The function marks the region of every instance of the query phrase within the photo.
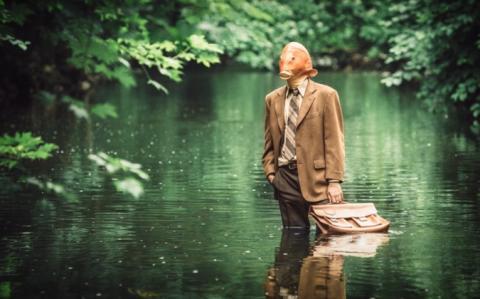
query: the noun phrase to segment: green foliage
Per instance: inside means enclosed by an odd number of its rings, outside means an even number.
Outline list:
[[[104,103],[102,104],[95,104],[91,109],[91,113],[95,114],[97,116],[102,119],[105,119],[110,117],[113,118],[117,118],[118,116],[117,112],[116,111],[116,107],[113,105],[108,103]]]
[[[194,60],[198,63],[202,64],[207,67],[208,67],[212,64],[220,62],[218,55],[223,53],[223,51],[218,45],[210,43],[206,41],[204,35],[195,35],[195,34],[188,37],[187,49],[191,51],[184,51],[180,53],[179,52],[179,56],[186,61]]]
[[[27,177],[22,180],[22,181],[27,184],[33,185],[39,189],[43,192],[49,194],[53,194],[57,196],[59,196],[70,201],[77,201],[76,196],[72,193],[67,191],[63,185],[56,183],[53,182],[49,180],[43,180],[37,177]]]
[[[120,54],[134,60],[141,65],[149,68],[154,67],[163,75],[177,82],[181,81],[182,68],[186,62],[194,61],[208,67],[212,64],[219,62],[218,54],[223,52],[217,45],[209,43],[205,40],[204,36],[194,34],[190,36],[184,41],[180,41],[174,42],[166,40],[159,42],[151,43],[146,41],[142,41],[129,39],[119,39],[118,41]],[[148,75],[149,79],[148,83],[152,85],[157,89],[162,91],[167,92],[165,87],[156,81],[152,80]]]
[[[470,107],[473,119],[473,129],[477,132],[480,119],[480,74],[477,69],[480,64],[480,54],[478,48],[480,21],[480,10],[477,2],[472,0],[441,3],[431,0],[414,0],[392,5],[390,11],[395,17],[387,24],[387,28],[393,33],[389,41],[390,47],[389,55],[386,62],[394,66],[394,71],[382,81],[388,85],[399,85],[407,81],[416,81],[420,82],[419,98],[425,101],[431,110],[445,112],[451,105]]]
[[[27,160],[43,160],[49,158],[52,152],[58,148],[58,146],[54,144],[44,142],[41,137],[34,137],[31,132],[18,132],[12,136],[6,134],[0,137],[0,167],[5,167],[12,170],[19,162]]]
[[[149,178],[148,174],[147,174],[141,170],[141,164],[133,163],[123,159],[112,157],[105,153],[101,152],[97,154],[90,154],[89,158],[97,164],[97,165],[105,167],[108,173],[113,174],[120,172],[132,173],[136,175],[140,178],[144,180],[148,180]]]
[[[11,282],[9,281],[3,281],[1,282],[0,283],[0,298],[10,298],[11,294]]]
[[[31,0],[19,4],[14,1],[7,4],[0,2],[0,46],[4,40],[26,51],[29,43],[34,43],[32,58],[45,58],[34,62],[40,66],[51,58],[51,53],[62,54],[56,56],[55,64],[64,64],[84,74],[89,81],[104,78],[117,81],[128,88],[136,85],[134,71],[136,66],[142,66],[150,84],[157,89],[166,92],[165,87],[150,78],[149,71],[153,70],[177,82],[181,80],[182,70],[186,62],[193,62],[209,66],[220,61],[218,56],[223,52],[218,46],[207,42],[203,36],[195,33],[170,36],[165,33],[173,29],[166,23],[157,20],[169,12],[160,12],[151,0],[121,1],[106,0],[100,1],[91,1],[87,0],[77,1],[48,0],[39,2]],[[76,104],[70,108],[77,115],[85,119],[85,111]],[[251,8],[253,14],[263,14]],[[35,71],[32,76],[40,76]],[[58,60],[59,56],[65,60]],[[42,81],[49,80],[42,77]]]
[[[5,168],[10,170],[15,169],[19,170],[21,177],[16,183],[18,182],[34,186],[39,189],[44,193],[57,195],[69,200],[74,200],[75,198],[72,193],[67,192],[62,185],[55,183],[50,180],[46,180],[36,177],[31,176],[30,171],[22,164],[26,161],[43,160],[51,157],[53,151],[57,149],[57,145],[50,143],[45,143],[41,137],[34,137],[31,132],[17,132],[14,136],[6,135],[0,136],[0,168]]]
[[[265,2],[259,1],[248,2],[244,1],[201,1],[205,4],[198,7],[188,6],[181,10],[183,19],[180,23],[185,22],[190,26],[194,26],[207,33],[207,37],[223,47],[227,55],[239,62],[248,64],[254,67],[271,69],[276,62],[279,50],[286,41],[295,36],[293,29],[295,25],[291,20],[293,13],[288,6],[272,1]]]
[[[82,118],[87,120],[89,119],[89,115],[87,111],[84,107],[83,103],[79,102],[77,103],[72,103],[69,105],[69,109],[77,118],[82,119]]]
[[[114,185],[117,191],[129,194],[136,198],[140,197],[144,192],[141,180],[147,181],[149,178],[148,174],[143,171],[140,164],[130,162],[126,160],[110,156],[105,153],[101,152],[96,154],[91,154],[87,157],[97,165],[106,169],[107,173],[114,177]]]
[[[20,24],[20,25],[24,23],[26,18],[32,12],[25,4],[12,3],[10,9],[5,8],[5,2],[2,0],[0,2],[0,45],[5,41],[13,46],[25,51],[28,47],[30,45],[30,41],[22,40],[12,35],[12,34],[8,27],[4,25],[10,23]]]
[[[109,103],[104,103],[94,104],[89,110],[86,106],[85,103],[79,100],[69,96],[62,96],[62,102],[68,105],[68,109],[74,114],[76,118],[81,119],[89,120],[91,114],[92,114],[102,119],[110,118],[116,118],[118,117],[115,106]],[[42,97],[49,96],[47,92],[47,95],[42,95]]]
[[[89,112],[87,110],[84,103],[81,101],[72,97],[68,96],[63,96],[62,98],[62,102],[67,104],[68,105],[68,109],[74,114],[76,118],[81,119],[89,120],[90,118]]]
[[[207,37],[223,47],[228,56],[239,62],[248,64],[254,67],[271,69],[276,66],[281,47],[291,41],[298,41],[306,45],[314,57],[328,56],[338,60],[342,60],[352,63],[354,54],[360,54],[364,59],[363,63],[384,57],[387,51],[386,44],[389,35],[381,22],[385,19],[388,13],[388,8],[383,1],[368,0],[358,1],[342,1],[338,2],[309,0],[300,1],[229,1],[211,0],[213,1],[200,1],[202,10],[195,6],[188,6],[182,9],[183,22],[187,22],[190,26],[194,26],[207,33]]]
[[[477,102],[470,107],[470,109],[474,118],[474,120],[472,126],[472,130],[475,134],[479,135],[480,133],[480,103]]]
[[[150,15],[148,8],[152,1],[124,1],[122,9],[118,9],[118,4],[111,1],[92,4],[88,1],[83,1],[91,10],[93,16],[98,15],[102,21],[102,26],[87,24],[88,20],[79,15],[73,26],[66,26],[61,36],[67,42],[72,54],[68,61],[76,67],[83,70],[88,74],[99,74],[118,81],[126,87],[134,86],[136,84],[132,71],[130,60],[148,68],[155,68],[161,74],[175,81],[180,81],[182,68],[185,62],[194,61],[208,66],[213,63],[219,63],[218,54],[223,53],[218,46],[208,43],[201,35],[192,35],[186,39],[153,41],[150,37],[148,28],[149,20],[156,17]],[[163,90],[163,86],[159,88],[158,84],[151,84],[158,89]],[[151,80],[149,74],[145,71],[149,80]]]
[[[163,85],[156,81],[151,79],[150,78],[147,82],[148,84],[153,86],[158,90],[164,92],[166,94],[168,94],[168,91]]]
[[[17,47],[25,51],[26,49],[27,51],[28,45],[31,43],[28,41],[23,41],[12,36],[7,34],[8,35],[0,35],[0,41],[7,41],[12,45]]]
[[[128,178],[123,179],[116,181],[114,181],[114,185],[117,191],[128,194],[132,195],[134,198],[138,198],[142,195],[143,195],[144,191],[142,183],[137,179],[135,178],[130,177]]]

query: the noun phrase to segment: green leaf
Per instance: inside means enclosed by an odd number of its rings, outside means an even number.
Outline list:
[[[159,48],[168,52],[172,52],[176,50],[177,48],[175,44],[171,41],[170,41],[167,40],[160,43],[158,43]]]
[[[182,52],[178,54],[177,53],[177,57],[186,61],[190,61],[194,59],[195,57],[196,56],[192,53],[186,52]]]
[[[148,174],[141,170],[141,165],[137,163],[133,163],[129,161],[122,159],[110,156],[102,152],[97,153],[99,154],[91,154],[87,157],[93,161],[99,166],[105,167],[108,173],[112,174],[116,174],[120,172],[127,174],[135,174],[140,178],[144,180],[149,180]]]
[[[118,48],[117,43],[112,40],[105,40],[95,37],[90,40],[89,46],[86,50],[85,54],[93,56],[98,59],[102,63],[109,64],[114,62],[118,60]]]
[[[123,179],[119,181],[114,181],[114,185],[118,192],[119,191],[128,194],[132,195],[135,198],[139,198],[144,192],[143,186],[137,179],[133,178],[129,178]]]
[[[210,43],[208,43],[203,35],[199,35],[195,34],[189,37],[188,40],[192,48],[194,48],[200,50],[204,50],[220,54],[224,52],[223,51],[218,45]]]
[[[125,67],[130,68],[131,68],[131,66],[128,60],[125,59],[121,57],[118,58],[118,59],[120,63],[124,65]]]
[[[109,117],[115,118],[119,117],[116,111],[116,107],[113,105],[108,103],[104,103],[102,104],[96,104],[92,107],[91,112],[102,119],[105,119]]]
[[[151,79],[146,82],[150,85],[154,86],[157,90],[162,91],[166,94],[168,94],[168,90],[161,84],[158,82]]]
[[[70,201],[77,201],[77,200],[76,196],[72,193],[67,191],[63,185],[56,183],[53,182],[49,180],[43,180],[39,178],[35,177],[25,177],[27,178],[22,178],[22,182],[32,185],[41,190],[45,192],[50,194],[54,194]]]
[[[210,67],[210,65],[216,63],[220,62],[220,61],[217,55],[210,53],[200,53],[196,59],[197,62],[202,64],[206,66],[206,67]]]
[[[180,78],[181,72],[181,71],[177,69],[168,68],[168,65],[166,68],[160,67],[158,67],[159,72],[163,75],[164,75],[173,80],[177,82],[180,82],[181,80],[181,76]]]
[[[124,86],[128,88],[133,87],[137,84],[136,83],[135,79],[132,74],[131,70],[123,66],[121,67],[116,67],[113,71],[111,75],[111,77],[116,79]]]
[[[88,158],[94,162],[99,166],[105,166],[107,162],[105,162],[107,161],[98,155],[92,154],[90,154],[89,156],[88,154]]]
[[[30,46],[30,42],[28,41],[26,41],[20,40],[10,35],[1,35],[0,33],[0,40],[5,40],[9,42],[10,44],[19,48],[24,51],[26,51],[28,47],[29,44]]]
[[[76,104],[73,103],[69,105],[69,110],[72,111],[77,118],[81,119],[83,118],[87,120],[89,119],[89,114],[86,109]]]
[[[15,167],[23,160],[33,160],[46,159],[50,157],[52,152],[58,148],[57,145],[49,143],[44,143],[40,137],[34,137],[31,132],[17,132],[14,136],[4,135],[0,138],[0,166],[11,169]]]

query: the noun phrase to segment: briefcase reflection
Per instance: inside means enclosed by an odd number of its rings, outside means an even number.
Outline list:
[[[362,234],[327,236],[320,236],[309,250],[309,234],[299,233],[285,231],[282,235],[282,239],[275,260],[274,266],[268,270],[265,286],[265,298],[286,298],[290,299],[299,298],[346,298],[346,283],[343,269],[344,261],[344,256],[352,256],[366,258],[373,257],[379,248],[387,243],[389,239],[387,234]]]

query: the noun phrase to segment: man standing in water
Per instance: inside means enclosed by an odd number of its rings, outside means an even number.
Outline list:
[[[278,200],[284,228],[298,228],[309,229],[308,211],[311,204],[324,203],[330,203],[335,204],[344,202],[341,186],[344,174],[344,145],[343,118],[338,93],[331,87],[314,82],[310,79],[318,74],[317,70],[312,67],[312,62],[308,51],[301,43],[291,42],[283,48],[280,58],[279,66],[281,79],[286,80],[287,84],[269,93],[265,99],[265,140],[262,161],[265,175],[274,188],[275,199]]]

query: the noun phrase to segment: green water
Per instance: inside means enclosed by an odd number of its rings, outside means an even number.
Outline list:
[[[87,123],[77,120],[60,108],[23,107],[15,113],[2,112],[2,131],[29,130],[60,146],[59,154],[34,170],[62,183],[79,198],[78,204],[52,199],[31,191],[7,186],[8,172],[1,173],[0,208],[0,298],[264,298],[265,292],[285,295],[316,290],[318,299],[330,292],[345,293],[347,298],[472,298],[480,292],[480,161],[480,144],[458,129],[462,120],[453,115],[432,115],[425,111],[410,92],[384,88],[376,74],[321,73],[315,80],[331,85],[339,91],[345,120],[346,146],[346,180],[343,186],[346,199],[352,202],[374,202],[381,215],[392,221],[389,235],[362,239],[316,238],[314,231],[308,235],[282,234],[279,212],[270,187],[265,181],[260,161],[263,147],[263,101],[265,94],[281,83],[274,74],[217,71],[188,73],[181,84],[170,86],[170,96],[162,95],[145,85],[129,90],[114,86],[104,86],[94,97],[111,101],[118,107],[119,119]],[[117,193],[108,177],[87,159],[89,151],[104,151],[141,164],[152,178],[145,186],[145,196],[136,199]]]

